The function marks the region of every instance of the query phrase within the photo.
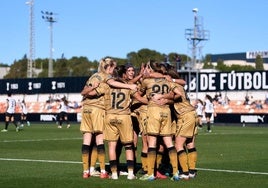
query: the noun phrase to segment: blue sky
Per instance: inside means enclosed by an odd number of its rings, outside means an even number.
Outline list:
[[[193,28],[194,20],[193,8],[198,8],[198,13],[199,19],[203,19],[203,28],[210,31],[210,40],[200,43],[202,47],[197,56],[205,55],[209,53],[213,54],[230,53],[253,51],[264,51],[268,50],[268,32],[267,15],[268,5],[267,0],[258,0],[254,1],[236,0],[215,1],[211,0],[94,0],[35,0],[34,8],[35,52],[35,58],[49,58],[50,40],[49,23],[42,19],[41,11],[50,11],[58,14],[56,16],[57,21],[53,26],[54,51],[53,58],[60,58],[63,53],[66,58],[70,58],[74,56],[85,56],[91,61],[100,59],[106,55],[121,58],[126,58],[127,53],[134,51],[136,52],[143,48],[148,48],[163,53],[177,52],[191,56],[191,50],[185,37],[185,29],[189,29]],[[0,23],[1,27],[0,32],[0,63],[12,64],[14,60],[19,59],[29,52],[29,6],[24,3],[28,0],[2,0],[0,4]]]

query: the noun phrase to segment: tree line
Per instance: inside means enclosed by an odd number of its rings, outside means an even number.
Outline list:
[[[118,65],[129,63],[133,64],[137,69],[144,63],[148,62],[150,60],[154,60],[162,62],[165,62],[170,64],[178,69],[184,68],[188,62],[191,62],[191,58],[184,54],[180,54],[173,52],[166,54],[161,53],[154,50],[146,49],[142,49],[136,52],[131,52],[127,54],[126,58],[122,58],[112,57],[117,61]],[[67,59],[63,57],[59,59],[53,59],[53,77],[70,77],[85,76],[89,76],[96,72],[98,67],[98,60],[89,61],[87,57],[79,56],[81,57],[74,56],[73,58]],[[264,70],[263,65],[263,60],[260,55],[256,57],[255,67],[247,65],[248,66],[233,65],[229,66],[225,65],[223,60],[219,59],[216,66],[211,63],[210,53],[202,59],[198,60],[202,65],[203,69],[214,69],[227,72],[233,71],[243,71]],[[28,60],[26,54],[19,60],[15,60],[13,64],[10,66],[10,70],[7,75],[4,76],[5,79],[22,78],[27,78],[27,68]],[[33,77],[40,78],[48,77],[48,67],[49,59],[47,58],[44,59],[38,58],[34,60],[34,68]],[[6,67],[9,65],[0,64],[1,67]]]

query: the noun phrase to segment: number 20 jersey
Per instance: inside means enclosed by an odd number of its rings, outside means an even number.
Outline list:
[[[146,91],[146,95],[149,100],[149,102],[148,106],[154,106],[158,104],[156,104],[151,100],[150,100],[153,95],[156,94],[164,94],[168,93],[173,89],[174,85],[172,85],[172,83],[168,81],[164,78],[147,78],[143,80],[141,86],[141,90],[142,92]]]

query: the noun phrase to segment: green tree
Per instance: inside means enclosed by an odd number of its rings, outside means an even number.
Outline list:
[[[203,63],[203,69],[214,69],[215,68],[213,64],[211,62],[211,56],[209,53],[208,56],[207,54],[203,60],[204,65]]]
[[[3,77],[6,79],[15,78],[26,78],[27,76],[27,59],[25,58],[22,59],[17,61],[15,60],[13,64],[10,67],[9,73]]]
[[[253,71],[254,69],[254,67],[249,65],[244,66],[238,65],[233,65],[229,66],[225,65],[223,60],[219,59],[217,63],[216,69],[223,72],[239,71]]]
[[[264,66],[263,63],[264,63],[262,58],[259,54],[258,56],[257,54],[255,62],[255,66],[256,70],[264,70]]]
[[[0,63],[0,67],[9,67],[9,65],[8,64]]]
[[[127,57],[128,61],[136,67],[140,67],[142,63],[146,63],[150,60],[163,61],[165,60],[165,54],[162,54],[154,50],[146,49],[142,49],[137,52],[131,52],[127,54]]]
[[[87,57],[86,57],[80,56],[82,57],[73,57],[69,60],[70,66],[72,70],[72,75],[70,76],[90,76],[97,71],[98,67],[98,61],[94,61],[92,62],[87,59]]]
[[[54,77],[64,77],[71,76],[72,74],[72,66],[71,68],[70,64],[67,59],[63,58],[64,59],[57,59],[54,64],[53,71],[54,69]]]

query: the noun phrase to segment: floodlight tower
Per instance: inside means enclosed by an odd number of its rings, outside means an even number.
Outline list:
[[[27,65],[27,78],[31,78],[35,76],[35,57],[35,42],[34,37],[35,39],[34,32],[34,0],[31,0],[26,2],[26,5],[29,5],[30,13],[29,12],[30,16],[30,28],[29,47],[29,51]]]
[[[190,47],[192,51],[192,58],[190,71],[191,73],[191,69],[195,70],[196,72],[196,99],[198,95],[198,90],[199,82],[198,73],[200,68],[200,64],[198,67],[196,53],[198,47],[201,52],[201,45],[199,45],[202,41],[209,40],[209,32],[208,30],[204,30],[203,27],[202,18],[198,16],[197,17],[198,10],[199,9],[195,8],[191,11],[194,13],[194,28],[188,29],[185,30],[185,36],[190,45]],[[189,80],[191,76],[192,75],[189,75]]]
[[[52,12],[45,11],[47,12],[41,11],[42,15],[42,17],[45,21],[49,22],[50,36],[50,55],[48,67],[48,77],[53,77],[53,49],[54,51],[53,46],[53,23],[57,22],[56,21],[55,16],[56,15]]]

